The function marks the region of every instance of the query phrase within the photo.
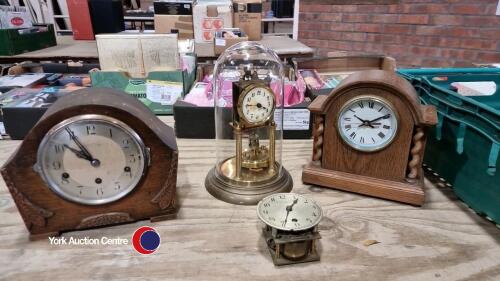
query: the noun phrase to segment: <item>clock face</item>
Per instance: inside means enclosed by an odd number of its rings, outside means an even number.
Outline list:
[[[270,88],[263,86],[257,86],[251,85],[243,91],[242,95],[239,100],[239,114],[243,117],[245,121],[251,124],[260,124],[268,121],[271,117],[274,111],[275,101],[274,94]]]
[[[379,98],[370,96],[364,96],[353,99],[345,104],[339,115],[337,124],[339,133],[342,139],[351,147],[358,150],[367,152],[381,150],[390,144],[396,135],[397,131],[398,121],[397,116],[391,105],[387,102]]]
[[[103,204],[115,201],[130,193],[138,184],[146,170],[149,159],[147,150],[139,137],[129,126],[118,120],[110,117],[99,115],[81,115],[66,120],[53,127],[46,135],[39,146],[38,150],[36,167],[50,189],[63,198],[74,202],[91,205]]]
[[[318,224],[322,217],[322,210],[314,201],[297,194],[289,193],[278,193],[269,196],[263,199],[258,203],[257,210],[259,218],[267,225],[277,229],[288,231],[297,231],[309,229],[314,227]]]

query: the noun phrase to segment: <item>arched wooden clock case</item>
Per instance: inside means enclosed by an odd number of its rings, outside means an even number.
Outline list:
[[[420,105],[417,94],[411,84],[394,73],[380,70],[369,70],[352,74],[347,78],[329,95],[316,98],[309,107],[314,119],[313,130],[314,141],[312,162],[304,168],[302,178],[304,183],[314,184],[378,197],[416,205],[422,205],[424,201],[422,161],[425,147],[425,127],[436,124],[437,119],[435,107]],[[343,108],[351,101],[367,95],[380,100],[386,101],[392,108],[397,117],[397,131],[391,142],[384,147],[374,151],[361,151],[348,144],[340,135],[337,121]]]
[[[173,130],[162,122],[136,98],[121,92],[109,89],[86,89],[71,93],[61,98],[51,106],[25,138],[21,145],[1,169],[1,173],[30,234],[31,239],[57,235],[61,232],[130,222],[143,219],[160,220],[174,217],[176,213],[176,187],[178,151]],[[135,131],[149,151],[149,164],[141,179],[132,191],[122,198],[105,204],[88,205],[66,200],[52,191],[35,168],[37,161],[37,151],[42,140],[49,130],[64,120],[88,114],[110,117],[120,121]]]

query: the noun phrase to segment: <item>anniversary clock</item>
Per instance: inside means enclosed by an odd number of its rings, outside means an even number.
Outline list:
[[[318,225],[322,217],[322,209],[312,200],[297,194],[289,193],[278,193],[269,196],[260,201],[257,207],[258,218],[266,225],[263,229],[263,234],[275,265],[283,265],[315,261],[321,259],[317,250],[317,242],[321,237],[318,231]]]
[[[214,87],[216,134],[216,146],[217,162],[214,168],[207,175],[205,185],[209,193],[215,197],[224,201],[235,204],[257,204],[259,200],[273,193],[291,191],[293,183],[290,175],[281,164],[281,146],[282,134],[281,130],[283,111],[283,66],[274,52],[254,42],[243,42],[228,49],[218,58],[214,73]]]
[[[129,222],[142,219],[158,220],[172,217],[176,211],[175,201],[177,161],[177,148],[173,130],[162,122],[134,97],[118,91],[107,89],[84,89],[65,95],[52,105],[26,137],[19,148],[1,169],[2,175],[28,229],[32,238],[52,236],[65,231]]]
[[[319,96],[309,107],[314,119],[313,132],[314,137],[312,162],[304,168],[302,178],[304,182],[369,195],[421,206],[424,202],[422,162],[424,152],[426,127],[436,124],[437,116],[435,107],[420,104],[417,94],[411,84],[402,78],[391,72],[379,70],[370,70],[355,73],[346,78],[329,96]]]

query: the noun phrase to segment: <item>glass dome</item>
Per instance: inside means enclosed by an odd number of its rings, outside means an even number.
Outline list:
[[[293,184],[290,176],[281,164],[283,111],[284,97],[283,93],[284,73],[284,67],[276,53],[260,44],[255,42],[242,42],[227,49],[217,60],[214,71],[214,91],[216,142],[216,151],[217,161],[214,168],[207,175],[206,188],[215,197],[228,202],[238,204],[255,204],[264,197],[272,193],[290,191]]]

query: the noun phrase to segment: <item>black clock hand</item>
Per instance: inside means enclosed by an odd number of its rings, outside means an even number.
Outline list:
[[[298,198],[296,198],[292,203],[291,205],[286,206],[286,210],[287,212],[286,217],[284,221],[283,226],[286,226],[288,215],[289,217],[289,214],[292,210],[294,205],[298,202]]]
[[[356,115],[353,116],[356,118],[362,122],[364,122],[357,127],[366,126],[368,126],[372,128],[374,128],[370,122],[371,121],[365,120],[364,120],[360,118]]]
[[[369,121],[366,122],[369,122],[371,124],[376,121],[383,119],[389,118],[390,116],[390,114],[386,114],[386,115],[379,117]]]
[[[64,143],[64,147],[71,151],[72,152],[79,158],[85,159],[86,160],[91,161],[94,159],[89,159],[88,156],[81,151],[73,148],[65,144]]]
[[[298,198],[294,199],[294,200],[290,206],[289,204],[286,208],[287,211],[292,211],[294,205],[298,202]]]
[[[66,127],[65,130],[67,131],[70,136],[70,137],[80,149],[81,151],[86,157],[85,159],[86,159],[90,162],[92,166],[97,167],[100,165],[100,161],[99,160],[94,158],[88,150],[83,145],[78,139],[74,133],[68,128],[70,127]]]
[[[263,106],[259,103],[255,104],[248,104],[244,105],[248,107],[249,106],[260,108],[266,110],[267,108]]]

